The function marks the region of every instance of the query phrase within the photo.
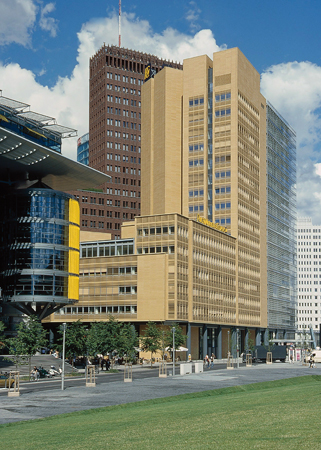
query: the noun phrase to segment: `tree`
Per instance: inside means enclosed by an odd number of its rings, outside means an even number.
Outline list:
[[[102,354],[104,356],[116,350],[117,350],[118,344],[121,328],[121,324],[111,316],[110,317],[108,322],[98,322],[92,323],[90,330],[88,331],[87,344],[88,351],[92,357],[98,354]]]
[[[161,348],[162,344],[162,332],[155,322],[149,321],[146,326],[144,333],[141,340],[141,346],[143,351],[151,352],[151,368],[152,366],[152,358],[153,354],[157,352]]]
[[[253,355],[255,347],[255,342],[250,336],[247,341],[247,348],[246,350],[248,354],[249,350]]]
[[[67,358],[72,359],[72,368],[73,366],[74,356],[85,355],[86,353],[86,341],[87,335],[86,337],[87,332],[84,326],[80,320],[76,321],[67,324],[65,334],[65,354]],[[62,336],[57,340],[61,343],[60,347],[60,351],[62,349],[63,333],[63,329],[62,326],[59,330],[59,334]]]
[[[172,349],[173,347],[173,332],[172,330],[174,326],[175,330],[174,335],[175,341],[175,345],[174,347],[176,351],[179,347],[187,345],[186,344],[186,342],[187,336],[183,334],[183,330],[182,329],[178,324],[174,323],[173,323],[166,332],[165,335],[165,344]]]
[[[118,340],[117,347],[118,352],[121,357],[125,356],[127,361],[133,361],[136,352],[135,348],[138,344],[138,336],[134,326],[129,323],[123,323],[121,327]]]
[[[21,322],[18,326],[17,336],[8,340],[9,349],[10,353],[16,356],[25,355],[29,356],[29,375],[31,371],[31,356],[32,356],[43,347],[47,346],[46,332],[43,328],[41,323],[36,316],[31,316],[25,321]]]

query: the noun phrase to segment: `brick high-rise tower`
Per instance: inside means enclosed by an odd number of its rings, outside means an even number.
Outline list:
[[[80,223],[82,229],[92,231],[106,231],[111,233],[112,238],[120,238],[120,228],[123,221],[131,220],[140,213],[141,137],[141,91],[146,67],[150,64],[151,70],[157,73],[165,66],[182,69],[180,64],[167,61],[152,55],[114,46],[103,46],[90,60],[89,132],[89,166],[94,168],[111,176],[111,182],[102,186],[100,191],[92,191],[74,192],[80,203],[81,218]]]

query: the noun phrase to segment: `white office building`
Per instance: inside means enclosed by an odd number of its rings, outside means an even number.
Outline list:
[[[311,218],[299,218],[297,224],[297,310],[296,319],[297,331],[301,334],[309,333],[312,327],[318,346],[319,340],[319,329],[321,321],[321,225],[313,225]]]

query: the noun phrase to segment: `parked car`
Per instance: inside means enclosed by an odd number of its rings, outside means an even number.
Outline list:
[[[7,375],[1,374],[0,377],[0,388],[8,388],[9,386],[9,377]],[[11,388],[14,383],[14,379],[11,379],[10,386]]]

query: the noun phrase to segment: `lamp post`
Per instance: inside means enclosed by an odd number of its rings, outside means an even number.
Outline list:
[[[63,323],[63,344],[62,367],[62,375],[61,382],[62,380],[61,386],[61,390],[64,390],[64,384],[65,366],[65,337],[66,327],[66,323]]]
[[[175,327],[172,327],[173,339],[173,376],[175,376],[175,331],[176,331]]]
[[[236,330],[237,347],[237,368],[239,368],[239,329]]]

